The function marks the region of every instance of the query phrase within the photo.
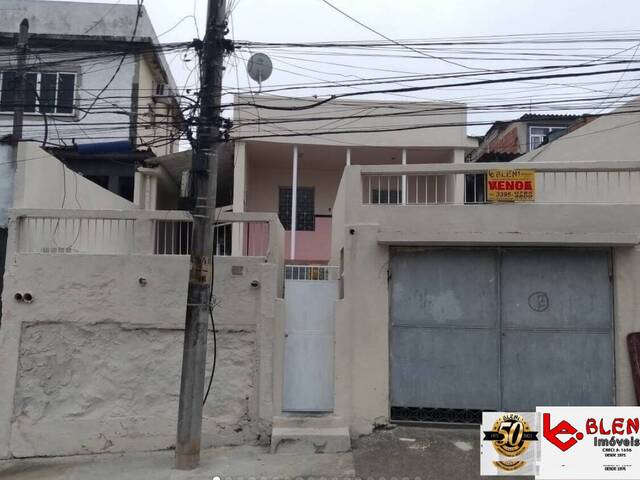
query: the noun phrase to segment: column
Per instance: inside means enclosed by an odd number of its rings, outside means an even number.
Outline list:
[[[450,195],[448,201],[457,204],[464,204],[465,186],[465,174],[455,174],[449,183],[448,188],[453,187],[453,196]],[[452,163],[457,164],[464,164],[465,156],[465,150],[460,148],[452,150]]]
[[[292,203],[290,241],[290,259],[295,260],[296,245],[297,201],[298,167],[298,146],[294,144],[293,151],[293,162],[292,185]]]
[[[407,177],[406,175],[402,175],[402,204],[406,206],[408,198],[407,185]],[[407,165],[407,152],[406,148],[402,148],[402,165]]]
[[[234,177],[233,200],[233,213],[241,213],[245,211],[246,185],[247,181],[246,176],[246,146],[245,142],[236,142],[234,156]],[[243,256],[244,231],[245,227],[243,223],[234,223],[232,226],[232,256]]]

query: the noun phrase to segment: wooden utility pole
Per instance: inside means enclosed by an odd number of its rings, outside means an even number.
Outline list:
[[[207,339],[210,310],[210,295],[213,276],[213,219],[215,210],[218,158],[218,146],[221,139],[220,128],[221,124],[220,107],[222,87],[223,60],[227,45],[224,37],[226,33],[226,0],[208,0],[207,26],[201,54],[202,75],[200,94],[201,104],[196,143],[193,153],[191,177],[191,210],[193,218],[193,227],[191,251],[191,266],[188,290],[177,434],[175,468],[189,471],[199,466],[200,456],[203,399],[205,380]]]
[[[17,47],[17,66],[15,82],[14,112],[13,121],[13,131],[12,140],[15,145],[22,140],[23,132],[23,122],[25,102],[26,78],[25,80],[26,60],[28,47],[29,27],[29,23],[26,18],[21,21]]]

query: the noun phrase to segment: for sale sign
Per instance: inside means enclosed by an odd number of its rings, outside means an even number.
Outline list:
[[[513,169],[509,170],[489,170],[487,174],[487,198],[489,202],[528,202],[535,201],[535,172],[531,170],[520,170]]]

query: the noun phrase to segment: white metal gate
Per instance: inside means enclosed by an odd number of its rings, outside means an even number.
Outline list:
[[[286,277],[311,279],[296,280],[290,279],[285,280],[285,308],[286,312],[285,325],[284,376],[283,411],[296,412],[333,412],[334,400],[334,320],[335,302],[338,298],[339,287],[337,280],[329,280],[329,275],[302,275],[293,274]]]

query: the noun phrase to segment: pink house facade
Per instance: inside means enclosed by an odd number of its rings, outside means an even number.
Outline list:
[[[477,144],[466,135],[466,105],[457,103],[411,102],[333,102],[308,109],[299,109],[316,103],[314,99],[262,96],[237,96],[234,124],[238,127],[235,131],[233,212],[273,212],[278,214],[286,232],[286,260],[288,264],[327,264],[330,258],[332,210],[338,188],[345,166],[402,164],[463,163],[466,153]],[[267,243],[268,232],[261,226],[233,226],[233,254],[260,252]],[[411,188],[388,184],[369,188],[377,199],[411,203],[411,199],[402,198],[401,191],[411,192]],[[464,184],[439,186],[452,202],[463,195]]]

